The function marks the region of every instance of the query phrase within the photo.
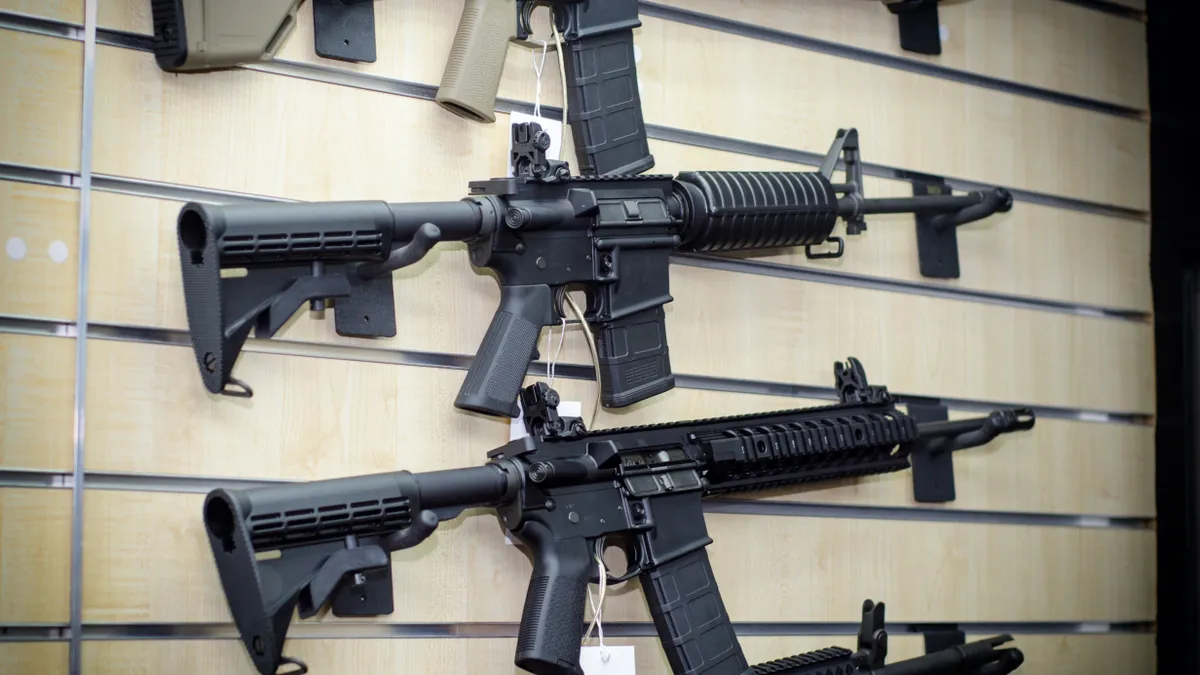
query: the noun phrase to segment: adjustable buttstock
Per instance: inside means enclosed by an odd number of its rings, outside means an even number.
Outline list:
[[[151,0],[154,30],[154,49],[159,66],[166,72],[179,72],[211,70],[271,59],[277,52],[295,27],[295,15],[304,0]]]
[[[336,323],[338,334],[371,337],[396,335],[392,281],[388,275],[364,279],[358,272],[359,262],[384,261],[390,249],[393,215],[385,202],[344,202],[320,204],[274,204],[223,206],[189,203],[181,210],[177,230],[181,269],[191,339],[202,378],[209,392],[250,396],[250,387],[232,378],[232,368],[252,328],[260,339],[274,335],[305,301],[337,298]],[[230,383],[242,390],[228,390]]]

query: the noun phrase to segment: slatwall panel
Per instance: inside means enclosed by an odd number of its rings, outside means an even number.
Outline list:
[[[675,263],[667,326],[676,373],[705,378],[707,389],[683,387],[625,410],[598,412],[598,428],[821,404],[787,392],[832,385],[831,361],[857,355],[874,381],[910,395],[953,398],[956,418],[990,402],[1033,404],[1046,410],[1034,431],[955,456],[956,502],[933,508],[915,502],[906,473],[757,494],[754,513],[710,513],[713,561],[733,620],[773,626],[776,633],[742,639],[755,662],[851,640],[847,635],[814,635],[816,624],[855,621],[862,598],[882,599],[897,623],[988,622],[1012,629],[1028,659],[1020,673],[1146,673],[1154,659],[1153,341],[1148,264],[1148,141],[1144,22],[1060,0],[978,0],[944,5],[945,54],[927,58],[899,50],[895,19],[878,3],[835,0],[666,0],[644,5],[638,72],[657,170],[806,170],[841,126],[859,127],[864,160],[882,169],[865,180],[868,196],[905,196],[912,188],[891,168],[1011,187],[1019,194],[1013,211],[960,229],[961,279],[932,281],[919,275],[912,216],[879,216],[837,261],[809,261],[797,249],[739,255],[729,265]],[[234,635],[199,520],[203,487],[225,479],[306,480],[401,469],[421,471],[473,465],[507,438],[507,423],[451,408],[464,371],[404,361],[407,353],[468,355],[478,346],[499,296],[493,279],[470,272],[464,245],[445,245],[395,276],[398,336],[387,340],[348,339],[302,311],[272,342],[250,342],[235,372],[257,391],[249,402],[211,396],[201,387],[189,347],[173,229],[180,204],[203,190],[267,199],[429,201],[461,198],[468,182],[505,171],[508,114],[492,126],[469,123],[440,110],[417,85],[437,85],[463,2],[392,0],[376,4],[379,61],[371,65],[317,59],[307,5],[278,65],[201,75],[169,76],[119,34],[150,33],[149,4],[141,0],[99,0],[93,134],[82,131],[84,0],[0,3],[0,285],[0,673],[67,673],[70,648],[87,674],[254,672]],[[472,511],[415,549],[394,554],[397,612],[364,625],[332,622],[323,636],[298,625],[288,651],[306,659],[314,672],[512,673],[513,637],[531,565],[522,549],[506,546],[493,517]],[[71,527],[77,313],[82,299],[90,320],[86,362],[82,521]],[[501,98],[532,103],[535,83],[528,51],[511,49],[500,91]],[[79,171],[86,141],[98,180],[91,194],[89,246],[81,251]],[[610,596],[605,614],[611,621],[648,622],[637,583]],[[636,646],[638,673],[670,672],[654,639],[617,635],[609,642]],[[559,378],[555,387],[590,411],[594,382]],[[581,333],[570,328],[561,360],[587,364]],[[78,595],[84,642],[68,645],[72,593]],[[895,659],[922,653],[918,636],[894,635]],[[453,639],[414,638],[419,623],[447,625]],[[542,102],[561,102],[557,71],[550,64]],[[83,544],[83,566],[71,580],[71,541]],[[87,293],[77,295],[80,256],[88,256]]]

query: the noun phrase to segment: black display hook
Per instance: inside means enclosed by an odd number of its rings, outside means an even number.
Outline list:
[[[904,50],[927,55],[940,55],[942,51],[938,10],[938,0],[882,0],[889,10],[898,17],[901,46]]]
[[[373,0],[313,0],[314,35],[315,51],[319,56],[343,61],[372,63],[376,61],[375,21]]]

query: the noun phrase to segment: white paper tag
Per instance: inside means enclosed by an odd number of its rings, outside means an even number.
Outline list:
[[[635,652],[633,646],[606,646],[602,649],[598,646],[585,646],[581,648],[580,663],[585,675],[635,675]],[[608,657],[607,662],[602,658],[605,651]]]
[[[551,141],[550,147],[546,152],[547,158],[556,160],[560,158],[562,149],[563,125],[562,121],[554,120],[514,111],[510,115],[510,120],[512,125],[521,123],[534,122],[538,123],[545,132],[549,134]],[[508,170],[508,176],[513,176],[511,164]]]
[[[529,435],[526,430],[523,421],[523,410],[518,399],[518,404],[519,410],[518,415],[510,420],[510,441],[526,437]],[[560,416],[565,417],[582,417],[582,403],[579,401],[560,401],[557,408]]]

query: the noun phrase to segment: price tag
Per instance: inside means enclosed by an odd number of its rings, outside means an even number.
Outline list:
[[[563,132],[563,122],[514,111],[510,115],[511,124],[515,125],[520,123],[537,122],[550,137],[551,143],[546,153],[547,158],[556,160],[560,158],[562,150]],[[513,176],[511,164],[508,170],[508,176]],[[511,138],[511,126],[510,128],[510,140]]]
[[[585,675],[635,675],[635,652],[633,646],[607,646],[603,648],[596,646],[585,646],[581,648],[580,663]],[[606,655],[608,660],[603,660]]]

